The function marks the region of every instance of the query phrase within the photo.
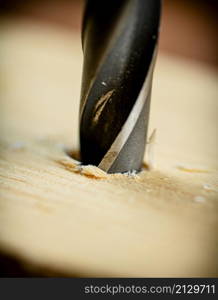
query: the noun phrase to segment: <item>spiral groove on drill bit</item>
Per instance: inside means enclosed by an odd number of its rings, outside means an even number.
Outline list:
[[[156,48],[159,27],[160,9],[160,0],[112,0],[108,1],[88,0],[86,7],[83,25],[82,39],[84,58],[80,113],[80,133],[81,159],[84,164],[93,164],[110,173],[123,172],[134,170],[140,171],[144,155],[148,124],[153,70],[156,54]]]

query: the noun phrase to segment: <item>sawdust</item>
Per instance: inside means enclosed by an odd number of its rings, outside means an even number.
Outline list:
[[[146,157],[146,161],[145,166],[146,164],[146,169],[149,170],[155,169],[155,162],[154,151],[156,140],[156,134],[157,130],[155,129],[154,129],[151,134],[148,140],[146,150],[146,154],[145,152]]]
[[[97,167],[92,165],[88,165],[84,166],[80,164],[80,162],[73,159],[67,158],[63,159],[60,159],[55,162],[57,162],[61,165],[67,170],[74,173],[86,176],[87,177],[93,179],[104,179],[108,178],[109,174],[108,174]]]
[[[181,171],[189,173],[210,173],[210,171],[202,169],[190,168],[185,167],[181,166],[177,166],[176,168]]]
[[[101,96],[101,98],[100,98],[95,106],[94,113],[93,122],[94,126],[98,121],[101,114],[104,109],[104,108],[107,103],[111,98],[112,95],[114,91],[114,89],[107,92],[107,93]]]

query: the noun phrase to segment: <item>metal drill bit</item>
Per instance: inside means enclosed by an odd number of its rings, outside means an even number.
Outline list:
[[[149,115],[153,69],[156,56],[156,49],[159,26],[161,0],[108,0],[104,1],[94,0],[87,0],[83,23],[82,42],[84,57],[80,113],[80,146],[82,163],[96,165],[108,173],[124,172],[141,169],[145,148]]]

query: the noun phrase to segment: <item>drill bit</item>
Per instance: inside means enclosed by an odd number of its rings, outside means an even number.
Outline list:
[[[82,36],[82,44],[84,56],[80,112],[80,147],[82,164],[92,164],[109,173],[127,172],[141,169],[145,150],[149,115],[153,72],[157,49],[157,42],[159,30],[160,10],[160,0],[108,0],[104,1],[94,0],[87,0],[83,21]]]

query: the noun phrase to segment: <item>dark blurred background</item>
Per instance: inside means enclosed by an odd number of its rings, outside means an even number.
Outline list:
[[[160,50],[173,54],[189,58],[206,63],[213,67],[217,66],[216,18],[217,8],[217,0],[164,0],[160,41]],[[68,30],[79,30],[80,32],[83,6],[86,0],[32,0],[28,1],[22,0],[0,0],[0,12],[1,16],[7,15],[7,17],[27,19],[37,22],[44,22],[54,26],[60,26]]]

